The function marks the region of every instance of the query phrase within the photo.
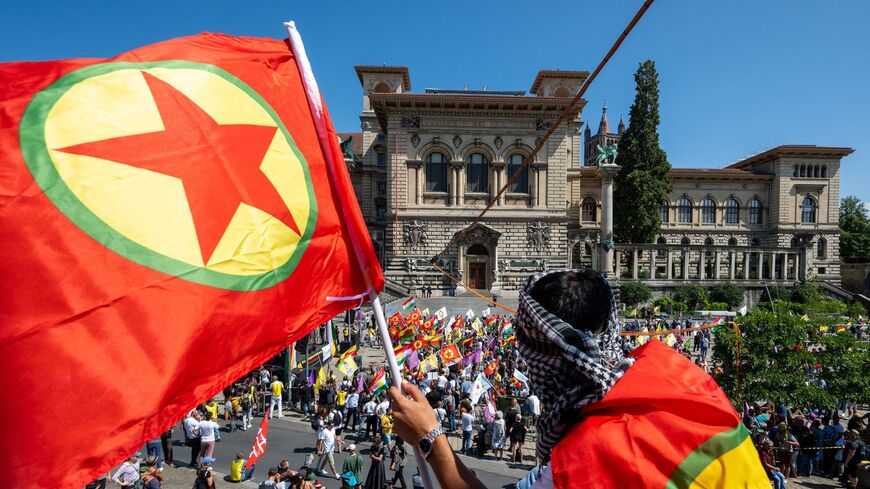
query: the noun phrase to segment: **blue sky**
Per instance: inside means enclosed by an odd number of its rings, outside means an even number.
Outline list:
[[[540,68],[592,70],[642,2],[638,0],[529,2],[505,1],[380,2],[268,1],[247,2],[223,0],[125,2],[98,0],[73,2],[4,0],[0,5],[0,61],[109,56],[164,39],[207,31],[263,37],[285,37],[281,21],[296,20],[338,131],[358,131],[361,92],[353,64],[408,65],[415,92],[427,87],[450,88],[528,89]],[[854,147],[857,152],[843,160],[842,193],[870,201],[870,4],[865,0],[812,1],[802,0],[735,0],[717,3],[693,0],[658,0],[589,90],[584,117],[596,128],[604,98],[612,124],[627,114],[634,95],[633,73],[640,61],[653,58],[659,71],[661,94],[661,142],[674,166],[720,166],[780,144],[811,144]]]

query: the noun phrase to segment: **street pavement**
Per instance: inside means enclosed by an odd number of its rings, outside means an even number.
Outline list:
[[[273,418],[268,424],[268,446],[265,454],[258,462],[253,476],[256,483],[246,484],[254,487],[265,478],[269,467],[276,467],[282,459],[287,459],[294,470],[304,465],[306,456],[314,452],[315,434],[307,421],[302,421],[300,415],[293,413],[288,416],[286,411],[283,419]],[[510,464],[488,458],[467,457],[460,455],[463,460],[489,488],[510,488],[531,469],[531,465]],[[242,452],[247,457],[257,432],[257,427],[263,418],[255,418],[254,428],[246,431],[221,432],[221,441],[216,444],[214,455],[216,461],[213,465],[218,473],[225,475],[229,472],[230,463],[237,452]],[[177,469],[168,468],[164,469],[164,489],[189,489],[195,477],[193,470],[185,467],[189,460],[190,450],[177,440],[173,451]],[[365,462],[363,478],[367,475],[370,464],[367,459],[370,442],[356,443]],[[406,481],[410,484],[412,475],[416,472],[416,462],[413,456],[409,456],[404,472]],[[319,477],[322,484],[329,489],[341,487],[340,481],[330,476]],[[348,453],[334,454],[338,472],[341,472],[341,464]],[[345,436],[345,442],[356,441],[355,436]],[[317,463],[319,457],[315,456],[313,464]],[[392,477],[392,472],[387,470],[388,477]],[[174,431],[180,434],[180,426]],[[230,482],[223,482],[224,486]]]

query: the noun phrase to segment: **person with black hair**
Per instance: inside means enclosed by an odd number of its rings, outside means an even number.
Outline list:
[[[532,275],[521,290],[515,326],[517,347],[528,368],[528,377],[540,390],[541,413],[536,424],[536,458],[547,466],[534,472],[538,481],[522,481],[535,489],[582,487],[689,487],[707,466],[714,471],[713,479],[705,478],[704,487],[723,489],[733,487],[769,487],[767,476],[733,406],[711,378],[683,356],[658,341],[650,341],[627,355],[611,287],[603,275],[590,270],[551,270]],[[406,382],[401,393],[396,387],[391,387],[396,432],[419,449],[437,476],[441,487],[464,489],[485,487],[453,452],[425,397],[415,386]],[[707,465],[684,469],[682,464],[704,441],[725,432],[738,458],[721,459],[706,457]],[[649,447],[642,458],[631,458],[634,452],[624,450],[627,442]],[[661,370],[675,373],[667,376],[660,375]]]

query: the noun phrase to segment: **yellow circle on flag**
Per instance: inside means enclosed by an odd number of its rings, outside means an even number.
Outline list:
[[[257,290],[274,285],[289,276],[302,256],[315,227],[317,209],[307,163],[274,109],[257,93],[238,78],[215,66],[177,61],[146,63],[109,63],[89,66],[63,77],[33,99],[24,118],[42,128],[41,141],[21,135],[24,158],[41,187],[62,212],[96,240],[133,261],[191,281],[234,290]],[[257,193],[238,185],[238,203],[230,199],[225,225],[220,221],[209,228],[212,243],[205,247],[205,228],[196,220],[208,215],[208,206],[194,200],[193,185],[208,185],[212,174],[187,168],[196,178],[181,178],[173,172],[188,161],[172,161],[174,148],[142,146],[128,152],[131,159],[147,159],[150,151],[171,163],[169,172],[127,162],[127,155],[107,157],[99,152],[70,150],[103,142],[140,140],[134,138],[167,131],[174,121],[158,101],[154,86],[162,87],[165,100],[185,102],[174,114],[208,121],[209,127],[191,127],[185,137],[195,139],[195,131],[226,128],[258,131],[266,137],[251,169],[274,197],[271,208],[259,207]],[[235,161],[204,161],[219,170],[224,179],[232,183],[241,170]],[[209,196],[203,202],[222,202],[219,195]],[[239,153],[245,148],[229,148]]]

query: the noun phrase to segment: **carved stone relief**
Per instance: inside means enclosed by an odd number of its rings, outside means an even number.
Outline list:
[[[457,135],[456,137],[455,135],[452,141],[455,148],[457,149],[461,146],[462,142],[462,141],[461,137]]]
[[[527,239],[529,244],[533,247],[538,250],[549,247],[550,235],[550,225],[542,221],[536,221],[529,224],[527,228]]]
[[[496,136],[496,137],[494,140],[494,144],[496,148],[496,149],[500,149],[502,146],[504,141],[503,140],[501,137],[502,136]]]
[[[403,116],[401,120],[401,127],[406,128],[420,128],[420,117],[415,115],[410,116]]]
[[[410,141],[413,147],[415,148],[419,145],[420,139],[420,138],[417,134],[413,134],[410,139]]]
[[[404,244],[411,248],[415,248],[419,246],[425,246],[428,237],[426,224],[417,220],[413,220],[404,224]]]

